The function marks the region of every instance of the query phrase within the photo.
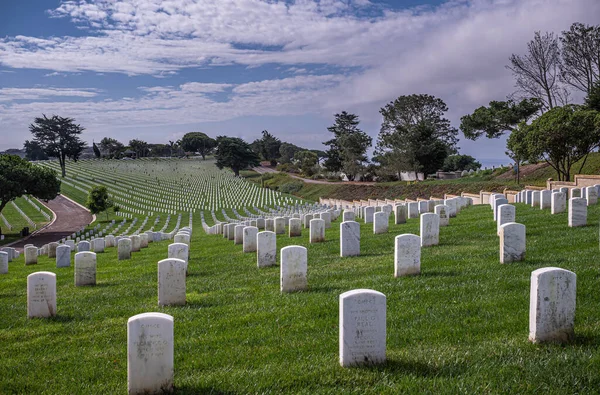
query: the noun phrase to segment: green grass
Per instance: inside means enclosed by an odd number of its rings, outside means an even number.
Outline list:
[[[16,209],[10,202],[2,211],[3,216],[5,217],[12,226],[12,230],[10,230],[5,226],[4,222],[0,220],[0,226],[2,230],[2,234],[5,235],[5,239],[0,241],[0,245],[5,245],[21,239],[20,232],[25,227],[30,227],[30,232],[34,232],[35,230]],[[18,206],[30,219],[36,223],[37,229],[41,228],[52,220],[52,212],[40,203],[34,201],[37,205],[43,209],[46,213],[50,215],[50,220],[48,220],[37,210],[22,197],[15,199],[15,202]]]
[[[429,180],[424,182],[410,183],[402,181],[385,183],[378,183],[374,185],[338,184],[321,184],[303,183],[302,187],[295,195],[309,201],[319,201],[319,197],[350,200],[371,199],[404,199],[429,198],[430,196],[443,197],[444,193],[453,194],[460,194],[461,192],[478,193],[482,190],[492,192],[502,192],[505,188],[514,189],[521,189],[511,180],[498,181],[488,177],[469,177],[464,179],[446,180]],[[283,185],[293,182],[301,182],[283,173],[278,173],[270,176],[263,182],[265,187],[276,190]],[[261,175],[253,171],[247,171],[240,174],[250,181],[261,185]]]
[[[589,227],[567,228],[567,214],[553,215],[517,203],[517,221],[527,226],[527,260],[509,265],[498,264],[498,239],[490,208],[486,205],[464,209],[441,233],[439,246],[423,249],[421,276],[393,279],[394,236],[403,233],[418,233],[418,220],[412,219],[405,225],[390,225],[390,233],[374,236],[370,225],[361,224],[361,257],[339,258],[339,220],[326,233],[327,242],[309,245],[306,229],[300,238],[277,237],[278,249],[287,245],[303,245],[308,247],[308,292],[279,294],[279,267],[257,269],[255,254],[243,254],[241,247],[218,236],[205,236],[196,214],[187,288],[186,307],[157,307],[157,261],[166,257],[168,242],[154,243],[128,261],[116,261],[116,248],[98,255],[97,286],[74,288],[73,267],[57,269],[49,258],[41,258],[37,266],[23,266],[23,258],[10,264],[10,273],[0,278],[0,393],[125,393],[127,386],[126,324],[129,317],[144,312],[163,312],[175,316],[175,385],[177,393],[375,393],[594,393],[600,388],[600,342],[598,248],[599,205],[589,209]],[[381,366],[344,369],[338,363],[338,294],[357,288],[371,288],[387,294],[387,363]],[[568,346],[534,345],[527,342],[530,271],[554,265],[577,273],[576,341]],[[26,319],[26,275],[43,269],[57,273],[58,315],[52,319]]]

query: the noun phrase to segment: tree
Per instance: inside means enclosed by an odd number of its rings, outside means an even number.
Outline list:
[[[181,146],[185,152],[199,152],[204,160],[207,154],[208,154],[213,150],[216,145],[216,141],[208,136],[204,133],[198,132],[191,132],[184,135],[181,140]]]
[[[148,143],[144,141],[138,139],[134,139],[129,141],[129,145],[130,149],[136,153],[136,157],[138,157],[138,158],[147,156],[148,148]]]
[[[507,131],[513,132],[520,123],[528,121],[531,117],[540,111],[543,104],[538,98],[523,99],[517,104],[514,100],[502,101],[491,101],[488,107],[481,106],[471,114],[462,116],[460,128],[467,139],[475,140],[485,133],[488,138],[498,138]],[[508,147],[507,155],[516,163],[516,173],[517,183],[520,183],[520,165],[524,158],[518,155]]]
[[[524,99],[517,104],[514,100],[500,101],[491,101],[488,107],[483,106],[478,108],[471,114],[461,117],[461,123],[460,128],[467,139],[474,140],[485,134],[487,138],[497,138],[503,135],[507,131],[512,131],[519,123],[529,120],[532,116],[540,111],[542,105],[539,99],[533,98]]]
[[[79,137],[84,128],[79,125],[74,123],[74,119],[61,117],[55,115],[49,118],[44,115],[40,118],[35,118],[34,123],[30,124],[29,128],[34,137],[35,141],[43,148],[45,153],[49,156],[58,158],[61,169],[62,177],[66,177],[66,159],[68,158],[77,161],[86,144]]]
[[[100,150],[99,149],[95,143],[94,141],[93,144],[93,151],[96,158],[100,158],[101,156]]]
[[[0,196],[0,214],[8,203],[23,195],[27,194],[43,200],[50,200],[55,198],[59,194],[61,181],[57,177],[56,172],[46,167],[35,166],[16,155],[0,155]]]
[[[476,159],[471,156],[467,155],[460,155],[451,155],[446,158],[442,167],[442,171],[451,171],[476,170],[481,168],[481,163],[477,162]]]
[[[557,107],[547,112],[532,122],[529,126],[523,125],[522,129],[515,140],[518,149],[526,154],[528,160],[533,161],[541,159],[545,160],[557,173],[559,180],[570,181],[570,169],[577,161],[584,159],[578,171],[584,167],[587,155],[600,146],[600,117],[598,112],[580,106],[568,105],[561,107]]]
[[[548,110],[553,108],[554,106],[567,104],[568,100],[568,91],[561,86],[559,79],[561,63],[560,52],[558,42],[558,38],[552,33],[546,33],[542,36],[540,32],[535,32],[533,40],[527,44],[528,52],[524,56],[512,54],[510,58],[511,64],[506,66],[513,74],[516,79],[517,94],[523,96],[536,98],[541,101],[543,110]]]
[[[335,120],[333,125],[326,129],[334,134],[333,138],[323,143],[329,146],[329,150],[327,150],[327,158],[325,162],[325,167],[329,170],[334,172],[341,171],[345,173],[349,180],[353,180],[364,168],[365,163],[368,162],[366,151],[372,144],[372,138],[358,128],[359,120],[357,115],[344,111],[339,114],[335,114]]]
[[[587,94],[589,94],[596,83],[600,82],[600,25],[596,26],[588,26],[581,23],[573,23],[568,31],[563,31],[560,40],[562,44],[562,49],[561,80],[567,84]]]
[[[524,121],[512,129],[513,130],[507,140],[507,148],[506,155],[515,161],[516,167],[517,184],[520,184],[520,169],[521,163],[531,157],[526,139],[529,125]]]
[[[98,214],[102,212],[106,212],[106,218],[108,221],[108,209],[114,206],[114,202],[110,199],[106,186],[94,186],[90,191],[87,198],[86,202],[86,206],[93,215]]]
[[[314,150],[309,150],[312,152],[316,154],[319,162],[327,157],[327,155],[325,151],[313,149]]]
[[[600,112],[600,81],[595,83],[591,90],[588,94],[585,99],[585,106],[590,109],[595,110]]]
[[[260,160],[257,154],[251,149],[250,145],[243,140],[239,138],[223,136],[218,136],[216,140],[217,144],[215,156],[216,158],[216,166],[220,169],[227,167],[233,171],[235,176],[239,176],[239,171],[250,166],[257,166],[260,164]]]
[[[380,109],[383,119],[375,153],[382,166],[394,168],[394,173],[398,174],[403,171],[412,171],[416,174],[421,171],[427,174],[437,171],[443,164],[446,157],[456,151],[456,147],[458,130],[452,127],[449,120],[444,117],[444,113],[449,110],[443,100],[427,94],[412,94],[414,95],[401,96],[381,109]]]
[[[280,148],[282,144],[281,140],[271,135],[268,131],[262,131],[263,138],[255,140],[252,144],[254,150],[258,149],[258,153],[262,156],[263,159],[270,162],[271,166],[275,166],[277,163],[277,159],[281,157]]]
[[[113,138],[105,137],[100,141],[100,145],[101,149],[109,158],[113,158],[117,156],[124,149],[124,145],[115,139]]]
[[[303,174],[307,176],[311,176],[315,173],[315,169],[318,163],[318,158],[317,154],[308,150],[303,151],[295,153],[294,159],[299,162],[299,166]]]
[[[177,142],[169,140],[170,156],[171,158],[173,155],[173,150],[177,148]]]
[[[296,153],[305,150],[305,149],[290,143],[282,142],[279,151],[280,155],[279,162],[282,164],[291,163]]]
[[[24,144],[24,149],[26,154],[25,158],[30,161],[45,160],[49,159],[41,146],[35,141],[26,140]]]

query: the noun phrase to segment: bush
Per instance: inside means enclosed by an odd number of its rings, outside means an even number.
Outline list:
[[[280,185],[278,189],[281,193],[291,194],[295,193],[301,190],[303,186],[303,183],[298,181],[299,182],[291,182]]]
[[[316,180],[325,179],[325,177],[321,174],[314,174],[311,178],[311,179]]]
[[[285,163],[277,166],[277,170],[283,172],[298,173],[298,171],[297,166],[291,163]]]

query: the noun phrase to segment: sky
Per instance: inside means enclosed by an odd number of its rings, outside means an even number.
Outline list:
[[[515,90],[513,76],[505,67],[512,53],[523,54],[535,31],[563,32],[574,22],[600,24],[600,0],[297,0],[293,1],[227,0],[0,0],[0,150],[22,147],[24,140],[32,138],[27,126],[41,114],[71,117],[85,128],[83,139],[90,143],[109,136],[125,143],[135,138],[158,144],[181,138],[186,132],[201,131],[213,137],[220,135],[237,136],[251,142],[265,129],[284,141],[313,149],[323,149],[336,113],[347,111],[359,115],[361,128],[376,140],[382,120],[378,109],[401,95],[427,93],[443,99],[449,108],[447,116],[457,128],[461,117],[492,100],[503,100]],[[486,166],[507,164],[504,139],[468,141],[459,133],[460,153],[474,156]]]

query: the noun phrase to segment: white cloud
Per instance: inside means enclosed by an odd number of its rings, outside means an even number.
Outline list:
[[[77,97],[90,98],[98,96],[98,90],[94,89],[79,89],[57,88],[0,88],[0,101],[29,100],[43,100],[52,97]]]
[[[90,30],[82,37],[30,37],[22,35],[0,39],[0,65],[11,68],[37,68],[60,72],[92,71],[99,73],[147,74],[157,77],[170,77],[186,68],[207,68],[237,64],[255,68],[267,64],[280,65],[281,71],[265,80],[240,83],[191,81],[173,86],[139,87],[140,97],[52,104],[39,101],[28,103],[7,101],[8,94],[1,96],[0,116],[3,122],[23,127],[30,122],[31,114],[57,112],[94,127],[111,128],[143,124],[177,125],[226,120],[247,115],[280,116],[304,114],[331,114],[343,110],[356,111],[364,122],[375,125],[379,122],[378,108],[401,94],[430,93],[444,99],[450,108],[450,117],[456,126],[460,117],[492,99],[501,99],[514,90],[512,76],[504,67],[511,53],[523,53],[535,30],[560,32],[576,21],[592,24],[600,24],[600,0],[452,0],[438,7],[430,6],[394,11],[367,0],[298,0],[294,2],[245,0],[172,0],[166,1],[114,0],[64,1],[51,15],[66,18]],[[212,100],[212,93],[225,93],[226,99]],[[314,75],[317,68],[325,75]],[[294,136],[284,137],[293,142]]]
[[[180,87],[182,91],[190,92],[205,93],[212,93],[221,92],[235,85],[230,84],[208,83],[191,82],[181,85]]]

